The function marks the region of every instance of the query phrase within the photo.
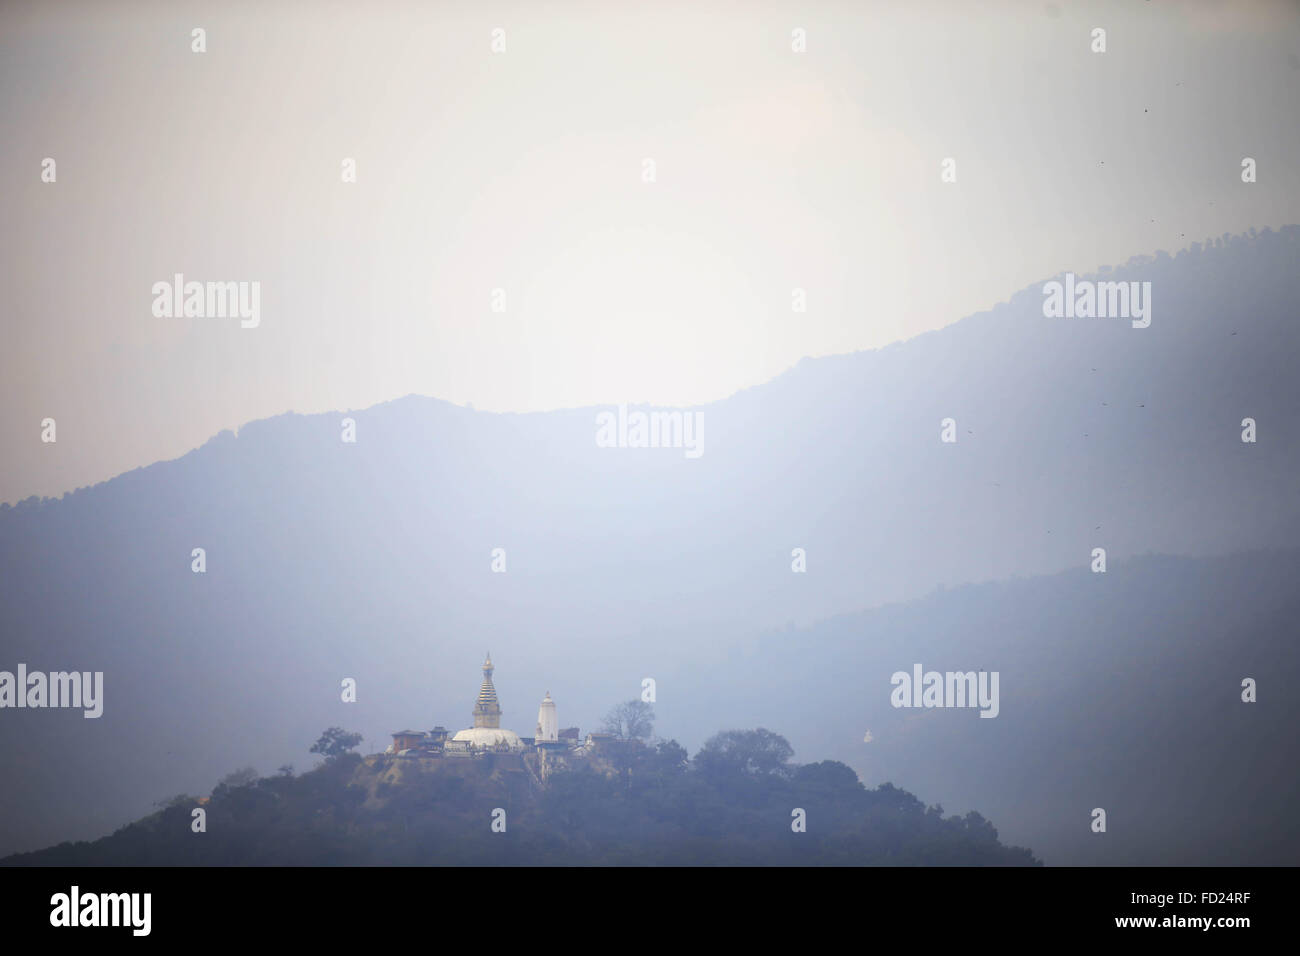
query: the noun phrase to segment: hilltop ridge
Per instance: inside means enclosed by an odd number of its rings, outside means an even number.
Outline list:
[[[534,755],[488,754],[472,759],[342,755],[307,773],[223,782],[206,801],[181,795],[155,813],[92,843],[69,843],[0,860],[3,865],[111,866],[122,865],[627,865],[1037,865],[1029,850],[1001,845],[994,827],[976,812],[953,817],[888,784],[868,791],[848,767],[831,761],[793,766],[783,738],[762,730],[718,737],[690,762],[675,741],[619,741],[600,754],[541,780]],[[194,832],[195,814],[202,810],[205,832]]]

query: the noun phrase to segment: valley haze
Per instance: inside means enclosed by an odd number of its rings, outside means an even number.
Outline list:
[[[569,723],[593,730],[608,709],[656,680],[657,732],[693,750],[719,728],[768,727],[788,737],[800,762],[843,760],[871,787],[889,781],[948,809],[978,809],[1009,844],[1028,847],[1049,864],[1294,863],[1300,843],[1283,798],[1296,792],[1294,619],[1300,501],[1297,496],[1300,227],[1288,226],[1136,258],[1087,279],[1152,284],[1155,320],[1137,329],[1124,319],[1045,317],[1043,279],[992,310],[879,350],[807,360],[766,384],[683,412],[708,422],[704,454],[598,442],[598,406],[530,414],[487,413],[413,395],[362,410],[256,420],[187,454],[60,497],[0,506],[0,659],[43,671],[103,672],[106,706],[96,721],[72,709],[0,711],[0,759],[12,775],[0,811],[0,855],[105,835],[177,791],[204,793],[229,769],[299,763],[323,727],[341,725],[364,734],[366,753],[406,725],[465,727],[471,703],[465,674],[486,647],[499,663],[503,724],[526,729],[548,689]],[[893,708],[890,675],[925,670],[1000,674],[998,718],[981,721],[975,708]],[[1088,833],[1088,812],[1102,805],[1112,814],[1111,840]],[[1259,703],[1239,702],[1240,678],[1260,680]],[[356,703],[339,702],[342,679],[356,679]],[[1243,418],[1259,423],[1256,443],[1241,441]],[[341,419],[352,419],[356,442],[340,441]]]

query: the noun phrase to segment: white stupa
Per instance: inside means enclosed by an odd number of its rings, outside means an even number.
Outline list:
[[[473,727],[459,731],[453,736],[452,741],[467,743],[472,749],[492,749],[503,745],[511,751],[520,751],[524,749],[521,739],[512,731],[500,728],[501,711],[491,677],[494,670],[489,652],[482,667],[484,677],[473,712]]]
[[[558,741],[558,719],[556,706],[548,691],[539,708],[536,736],[536,743],[554,742]]]

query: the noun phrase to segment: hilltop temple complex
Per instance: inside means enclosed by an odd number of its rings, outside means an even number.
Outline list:
[[[491,678],[495,669],[489,653],[482,666],[483,677],[472,713],[472,726],[452,733],[439,725],[428,732],[404,730],[392,734],[393,742],[384,754],[406,757],[472,757],[491,753],[502,754],[536,753],[545,758],[562,758],[567,755],[588,752],[612,735],[592,732],[582,739],[577,727],[561,729],[558,722],[557,708],[548,691],[540,704],[535,732],[532,736],[523,737],[501,726],[502,710]]]

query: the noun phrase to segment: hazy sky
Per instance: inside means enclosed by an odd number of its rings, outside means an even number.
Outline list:
[[[1286,3],[695,2],[650,3],[7,3],[0,11],[4,332],[0,366],[0,502],[60,492],[188,451],[218,431],[275,414],[362,407],[414,392],[493,410],[538,410],[614,402],[703,403],[769,379],[801,358],[881,346],[983,310],[1033,282],[1224,234],[1300,221],[1300,4]],[[260,326],[245,330],[237,319],[154,317],[152,285],[180,273],[188,280],[261,282]],[[1258,183],[1241,183],[1240,161],[1257,159]],[[57,420],[57,444],[40,442],[43,418]],[[207,53],[191,53],[192,28],[206,29]],[[943,158],[956,159],[957,182],[940,182]],[[1093,27],[1106,28],[1106,53],[1091,52]],[[57,182],[41,182],[43,158],[57,160]],[[356,158],[357,182],[342,182],[343,158]],[[792,289],[806,289],[807,312],[792,312]],[[806,30],[806,53],[791,50],[794,29]],[[496,288],[505,290],[505,313],[491,310]],[[492,52],[493,29],[504,31],[505,52]]]

